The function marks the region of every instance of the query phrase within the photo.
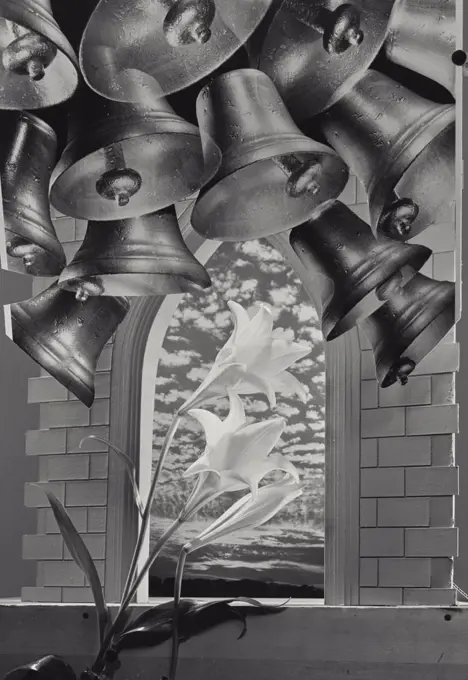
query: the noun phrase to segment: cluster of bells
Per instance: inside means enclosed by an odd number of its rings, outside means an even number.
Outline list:
[[[270,0],[99,0],[90,15],[79,46],[79,59],[54,19],[49,0],[0,0],[0,171],[4,221],[0,256],[3,268],[36,276],[57,277],[41,295],[5,307],[6,329],[11,339],[88,406],[93,403],[95,366],[103,348],[128,313],[131,297],[181,293],[209,287],[210,277],[183,240],[191,228],[204,238],[222,241],[244,241],[287,233],[290,252],[306,276],[316,280],[322,303],[321,321],[324,338],[330,342],[360,323],[373,345],[378,380],[382,387],[405,382],[415,367],[440,341],[455,324],[455,285],[419,274],[432,251],[408,241],[432,225],[451,225],[454,218],[455,104],[437,105],[371,67],[378,54],[433,80],[454,93],[455,0]],[[197,127],[176,114],[165,97],[203,80],[244,45],[250,66],[214,75],[200,90],[196,104]],[[51,219],[50,205],[64,215],[89,221],[84,242],[68,265]],[[368,192],[370,226],[339,200],[351,169]],[[59,159],[57,136],[37,111],[71,99],[67,143]],[[182,221],[178,220],[174,204],[190,199]],[[319,133],[320,143],[300,131],[305,122]]]

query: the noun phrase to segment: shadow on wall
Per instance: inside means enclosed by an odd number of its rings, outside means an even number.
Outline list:
[[[37,429],[39,421],[39,406],[27,404],[28,378],[39,375],[39,367],[6,337],[4,327],[3,305],[15,301],[26,299],[32,296],[32,278],[0,270],[0,545],[7,547],[2,553],[0,564],[0,598],[20,597],[21,587],[34,582],[36,563],[22,560],[22,535],[36,533],[36,511],[24,508],[24,482],[37,479],[37,460],[25,456],[25,432],[30,429]]]

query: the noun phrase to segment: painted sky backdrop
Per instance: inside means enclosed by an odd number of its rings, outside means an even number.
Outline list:
[[[286,418],[287,424],[276,450],[287,456],[298,467],[302,479],[307,485],[303,496],[285,508],[270,524],[287,526],[301,532],[306,542],[323,543],[325,373],[324,344],[316,311],[296,275],[277,250],[264,239],[242,243],[223,243],[206,265],[213,284],[209,290],[184,295],[166,335],[156,381],[153,434],[153,469],[174,411],[190,396],[207,374],[217,354],[232,332],[233,324],[227,301],[234,300],[247,309],[257,302],[267,303],[274,315],[274,328],[281,328],[286,336],[310,346],[311,353],[289,369],[305,386],[308,393],[306,404],[295,396],[287,397],[277,393],[277,406],[272,410],[263,395],[242,396],[248,422],[266,419],[280,415]],[[152,536],[157,537],[166,519],[176,517],[193,484],[193,479],[181,480],[182,473],[203,451],[205,444],[202,427],[194,420],[186,416],[179,427],[162,475],[160,489],[152,511]],[[201,512],[200,521],[216,517],[244,492],[219,498]],[[228,414],[228,398],[206,407],[223,418]],[[259,540],[268,540],[266,524]],[[177,539],[179,546],[184,540],[183,528]],[[193,527],[187,527],[187,537],[193,533]],[[234,537],[230,542],[233,546],[237,543]]]

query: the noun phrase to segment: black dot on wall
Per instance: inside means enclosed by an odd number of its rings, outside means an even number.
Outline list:
[[[450,621],[451,619],[452,618],[450,614],[446,614],[444,617],[445,622],[446,621]]]
[[[87,619],[89,618],[89,614],[88,612],[84,612],[82,615],[83,619]]]
[[[462,50],[456,50],[452,55],[452,61],[455,65],[459,66],[463,66],[465,63],[467,59],[467,57],[466,53]]]

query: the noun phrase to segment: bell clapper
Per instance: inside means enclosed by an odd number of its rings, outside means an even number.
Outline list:
[[[216,9],[214,0],[175,0],[170,8],[163,22],[163,31],[166,41],[173,47],[194,44],[202,45],[208,42],[211,37],[211,26],[215,17]]]
[[[286,191],[289,196],[293,198],[299,197],[307,193],[317,194],[320,189],[320,184],[318,180],[322,170],[322,166],[319,159],[313,157],[302,160],[292,153],[287,155],[274,157],[272,160],[284,173],[288,179],[286,186]]]
[[[20,75],[27,75],[33,81],[39,81],[43,79],[46,73],[46,69],[53,61],[57,54],[57,47],[49,40],[40,34],[30,31],[16,23],[9,21],[8,26],[14,38],[5,48],[2,55],[2,62],[5,70]]]
[[[117,201],[119,207],[125,207],[129,202],[131,197],[140,190],[142,183],[141,175],[137,171],[126,167],[122,149],[118,143],[104,149],[107,170],[99,179],[96,183],[96,192],[103,198]]]
[[[360,11],[351,3],[343,3],[333,11],[327,8],[312,9],[310,4],[304,2],[298,5],[290,0],[284,5],[288,6],[291,1],[291,10],[297,18],[311,28],[323,35],[323,47],[329,53],[342,54],[352,46],[358,46],[364,41],[364,31],[360,28],[361,20]]]
[[[104,289],[100,282],[95,280],[81,279],[77,280],[68,282],[70,287],[75,291],[75,296],[76,300],[82,302],[86,302],[90,296],[98,296],[104,294]]]
[[[401,198],[396,200],[383,210],[381,217],[380,217],[377,230],[386,236],[397,239],[407,238],[411,231],[412,225],[419,213],[419,206],[409,198]]]
[[[401,357],[398,362],[393,365],[388,377],[394,378],[403,386],[407,385],[409,379],[409,375],[413,372],[416,366],[416,362],[406,357]]]
[[[37,257],[45,252],[42,247],[20,237],[16,237],[6,243],[6,251],[9,256],[15,258],[22,258],[26,270],[28,270],[34,266]]]

